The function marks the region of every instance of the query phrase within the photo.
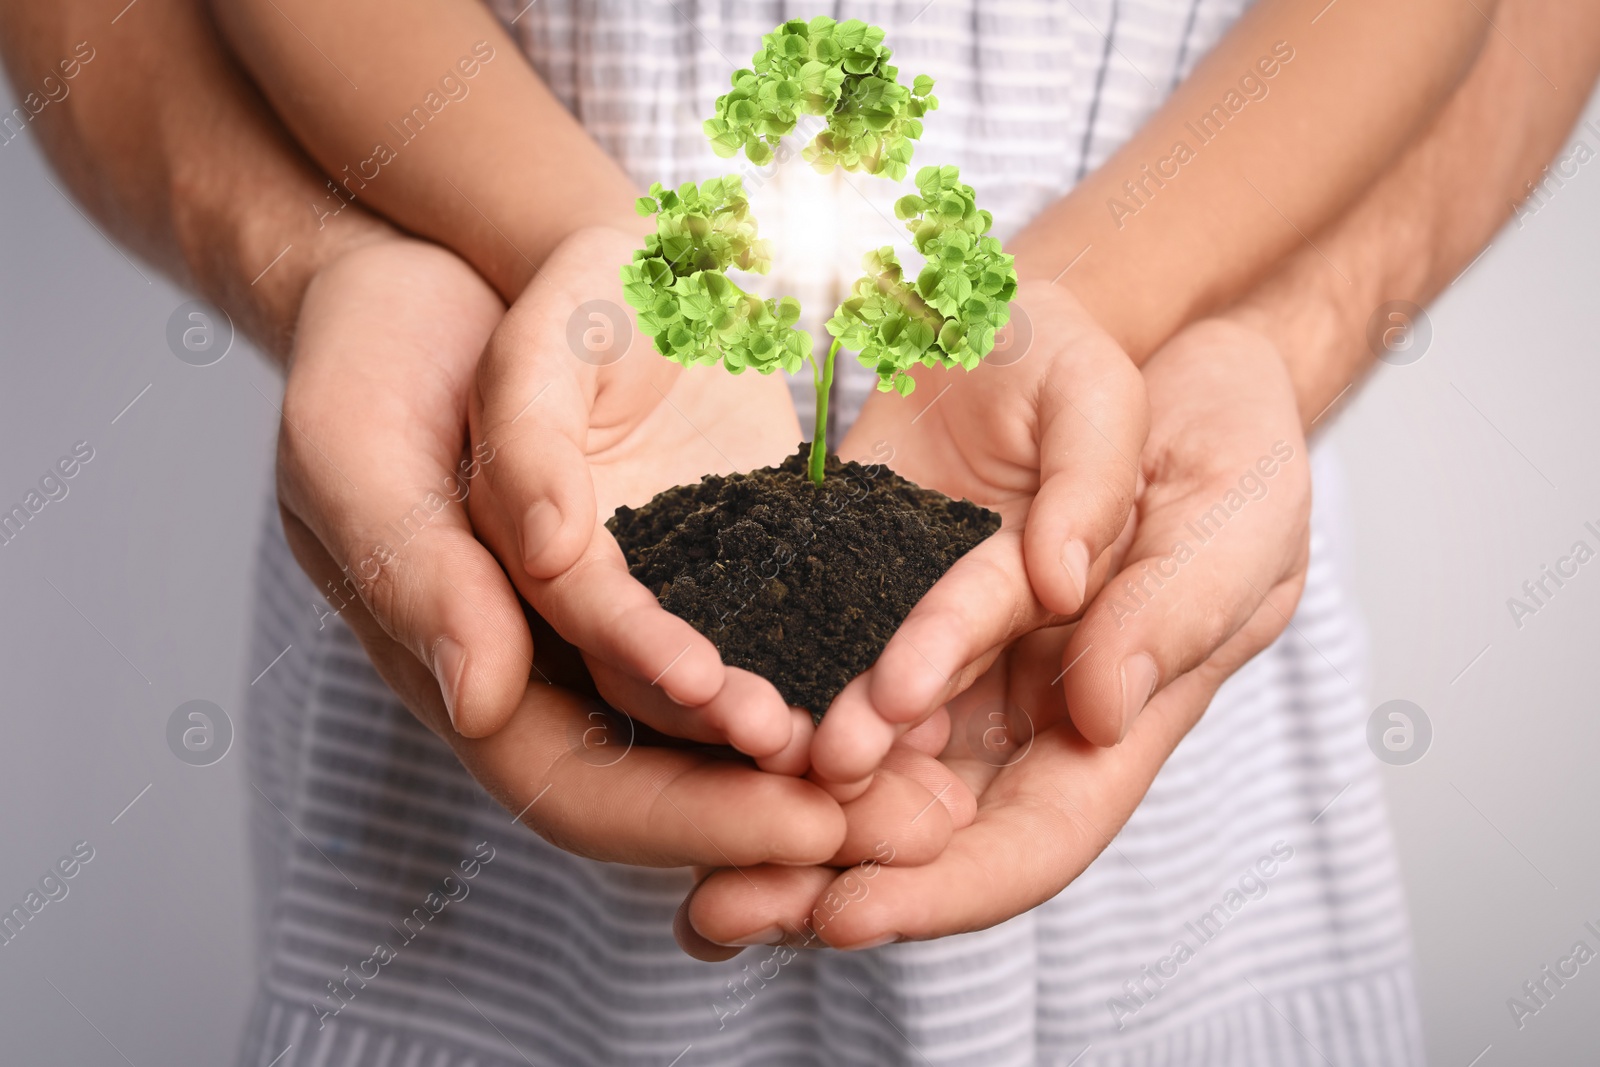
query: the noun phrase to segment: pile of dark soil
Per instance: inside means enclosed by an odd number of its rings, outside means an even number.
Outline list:
[[[607,525],[620,544],[633,576],[655,592],[666,609],[686,620],[715,644],[726,663],[767,677],[790,704],[807,709],[818,720],[844,685],[871,666],[913,606],[958,559],[1001,526],[998,514],[917,486],[881,466],[828,459],[824,486],[815,486],[805,474],[809,447],[805,445],[781,464],[744,474],[705,477],[699,484],[668,489],[639,509],[620,508]]]

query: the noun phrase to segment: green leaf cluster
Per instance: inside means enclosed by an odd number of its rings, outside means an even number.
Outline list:
[[[826,326],[845,348],[856,351],[862,364],[876,370],[879,390],[909,394],[916,383],[906,372],[913,366],[974,368],[993,348],[996,331],[1009,320],[1009,305],[1018,284],[1012,256],[1003,252],[1000,240],[988,234],[993,222],[991,214],[976,207],[974,189],[960,182],[958,167],[923,167],[915,177],[919,193],[901,198],[894,208],[911,233],[914,246],[927,262],[914,280],[908,282],[891,246],[868,252],[863,259],[864,272]]]
[[[909,89],[897,81],[898,69],[888,64],[893,52],[883,43],[884,31],[854,18],[841,23],[823,16],[789,21],[763,37],[763,49],[752,58],[753,69],[741,69],[732,76],[733,90],[717,99],[715,116],[703,124],[717,154],[728,158],[742,149],[753,163],[766,165],[783,136],[793,131],[801,114],[827,116],[827,125],[804,150],[804,158],[823,174],[837,167],[900,180],[906,175],[915,142],[923,134],[922,116],[939,106],[930,77],[918,76]]]
[[[765,299],[743,290],[724,273],[731,268],[766,274],[773,255],[768,241],[760,239],[739,176],[727,176],[670,190],[657,182],[635,207],[642,216],[656,215],[657,229],[621,270],[626,301],[636,310],[639,329],[652,337],[659,353],[685,366],[717,364],[736,374],[750,368],[764,374],[779,368],[794,373],[811,354],[812,342],[809,332],[795,328],[801,309],[795,298]]]

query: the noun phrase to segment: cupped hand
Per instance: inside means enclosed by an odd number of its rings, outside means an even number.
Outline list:
[[[681,368],[658,355],[624,303],[619,270],[642,242],[626,231],[592,228],[576,232],[553,253],[490,339],[470,398],[472,439],[492,446],[496,458],[470,505],[474,526],[537,612],[582,652],[606,701],[662,732],[697,741],[730,744],[768,766],[803,773],[811,731],[810,718],[789,708],[769,681],[723,664],[711,641],[660,607],[655,595],[630,576],[619,547],[601,522],[619,505],[641,506],[659,491],[715,473],[727,474],[777,463],[795,448],[800,430],[783,380],[751,374],[734,377],[717,367]]]
[[[465,505],[502,457],[467,436],[467,401],[482,348],[505,311],[494,293],[459,258],[426,243],[394,239],[360,248],[323,269],[306,293],[284,399],[277,481],[286,535],[301,565],[329,598],[329,608],[354,630],[381,676],[423,723],[446,740],[481,785],[532,829],[564,848],[596,859],[646,865],[814,863],[836,860],[845,841],[845,819],[838,805],[812,783],[690,749],[639,744],[602,749],[589,742],[606,720],[582,693],[541,680],[553,642],[541,642],[539,670],[519,599],[500,567],[472,533]]]
[[[871,398],[840,449],[845,457],[889,454],[888,466],[917,484],[987,506],[1002,515],[1002,529],[956,563],[909,614],[872,668],[849,685],[834,702],[813,741],[813,770],[847,796],[863,782],[906,729],[924,720],[983,674],[1007,645],[1025,633],[1077,616],[1111,568],[1116,545],[1129,526],[1147,428],[1145,388],[1137,368],[1068,293],[1052,285],[1029,282],[1019,288],[1001,345],[972,372],[915,370],[917,388],[909,398],[880,393]]]
[[[1226,322],[1207,321],[1183,331],[1145,365],[1153,430],[1142,456],[1144,487],[1126,560],[1076,624],[1029,633],[1002,650],[987,672],[949,703],[939,762],[952,781],[945,799],[972,815],[959,821],[947,849],[923,866],[874,865],[843,871],[827,866],[718,871],[701,881],[685,905],[679,940],[693,954],[713,958],[756,933],[776,931],[788,944],[856,948],[901,939],[928,939],[992,926],[1052,898],[1083,871],[1128,819],[1173,748],[1196,723],[1223,681],[1283,631],[1301,592],[1308,560],[1310,482],[1307,453],[1288,377],[1274,348],[1260,336]],[[1140,681],[1142,711],[1123,721],[1123,665],[1139,654],[1152,657],[1153,681]],[[907,774],[932,757],[905,749],[915,730],[894,751]],[[879,813],[884,827],[912,813]]]

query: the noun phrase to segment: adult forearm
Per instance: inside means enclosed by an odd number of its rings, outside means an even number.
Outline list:
[[[321,197],[325,180],[294,146],[226,55],[201,0],[169,0],[124,7],[126,0],[55,0],[48,4],[0,1],[0,51],[25,121],[15,118],[7,129],[11,151],[17,138],[34,136],[70,190],[109,233],[177,281],[227,309],[239,327],[280,360],[287,351],[304,288],[321,265],[351,247],[387,232],[387,227],[363,211],[353,211],[322,227],[309,205]]]
[[[1429,120],[1463,75],[1489,28],[1490,0],[1474,6],[1453,0],[1417,0],[1400,5],[1346,0],[1322,12],[1298,2],[1264,0],[1246,14],[1136,135],[1011,242],[1021,275],[1060,279],[1139,362],[1185,322],[1236,299],[1274,263],[1347,208]]]
[[[1309,427],[1372,363],[1376,354],[1368,334],[1377,309],[1391,301],[1427,302],[1452,282],[1544,178],[1543,169],[1559,153],[1600,72],[1600,5],[1566,5],[1559,0],[1505,0],[1495,18],[1500,31],[1488,40],[1472,71],[1419,141],[1343,218],[1312,238],[1316,244],[1292,255],[1230,314],[1272,335],[1290,366],[1303,419]],[[1600,149],[1600,135],[1583,133],[1590,152]],[[1382,323],[1377,331],[1407,328],[1399,319]]]
[[[541,81],[503,28],[481,2],[442,4],[428,0],[352,0],[332,6],[321,0],[212,0],[222,28],[286,124],[333,180],[316,198],[322,212],[341,212],[347,204],[366,204],[382,215],[463,255],[509,300],[515,299],[559,241],[588,224],[640,226],[632,205],[639,191]]]

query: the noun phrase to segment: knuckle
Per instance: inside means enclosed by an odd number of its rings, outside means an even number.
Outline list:
[[[1134,472],[1118,462],[1115,468],[1102,467],[1075,472],[1059,513],[1061,520],[1080,528],[1089,545],[1092,560],[1117,540],[1126,525],[1136,503],[1137,487]]]
[[[416,637],[420,601],[416,584],[402,567],[400,559],[385,545],[379,544],[373,550],[345,564],[345,575],[357,580],[357,592],[378,625],[392,639],[406,647],[421,658],[426,654]]]
[[[1119,534],[1135,504],[1137,487],[1135,471],[1120,464],[1116,468],[1104,469],[1095,475],[1090,491],[1096,505],[1095,512],[1100,533],[1109,542]]]
[[[1214,599],[1201,605],[1183,651],[1183,661],[1187,667],[1202,661],[1223,644],[1242,621],[1228,605]]]

